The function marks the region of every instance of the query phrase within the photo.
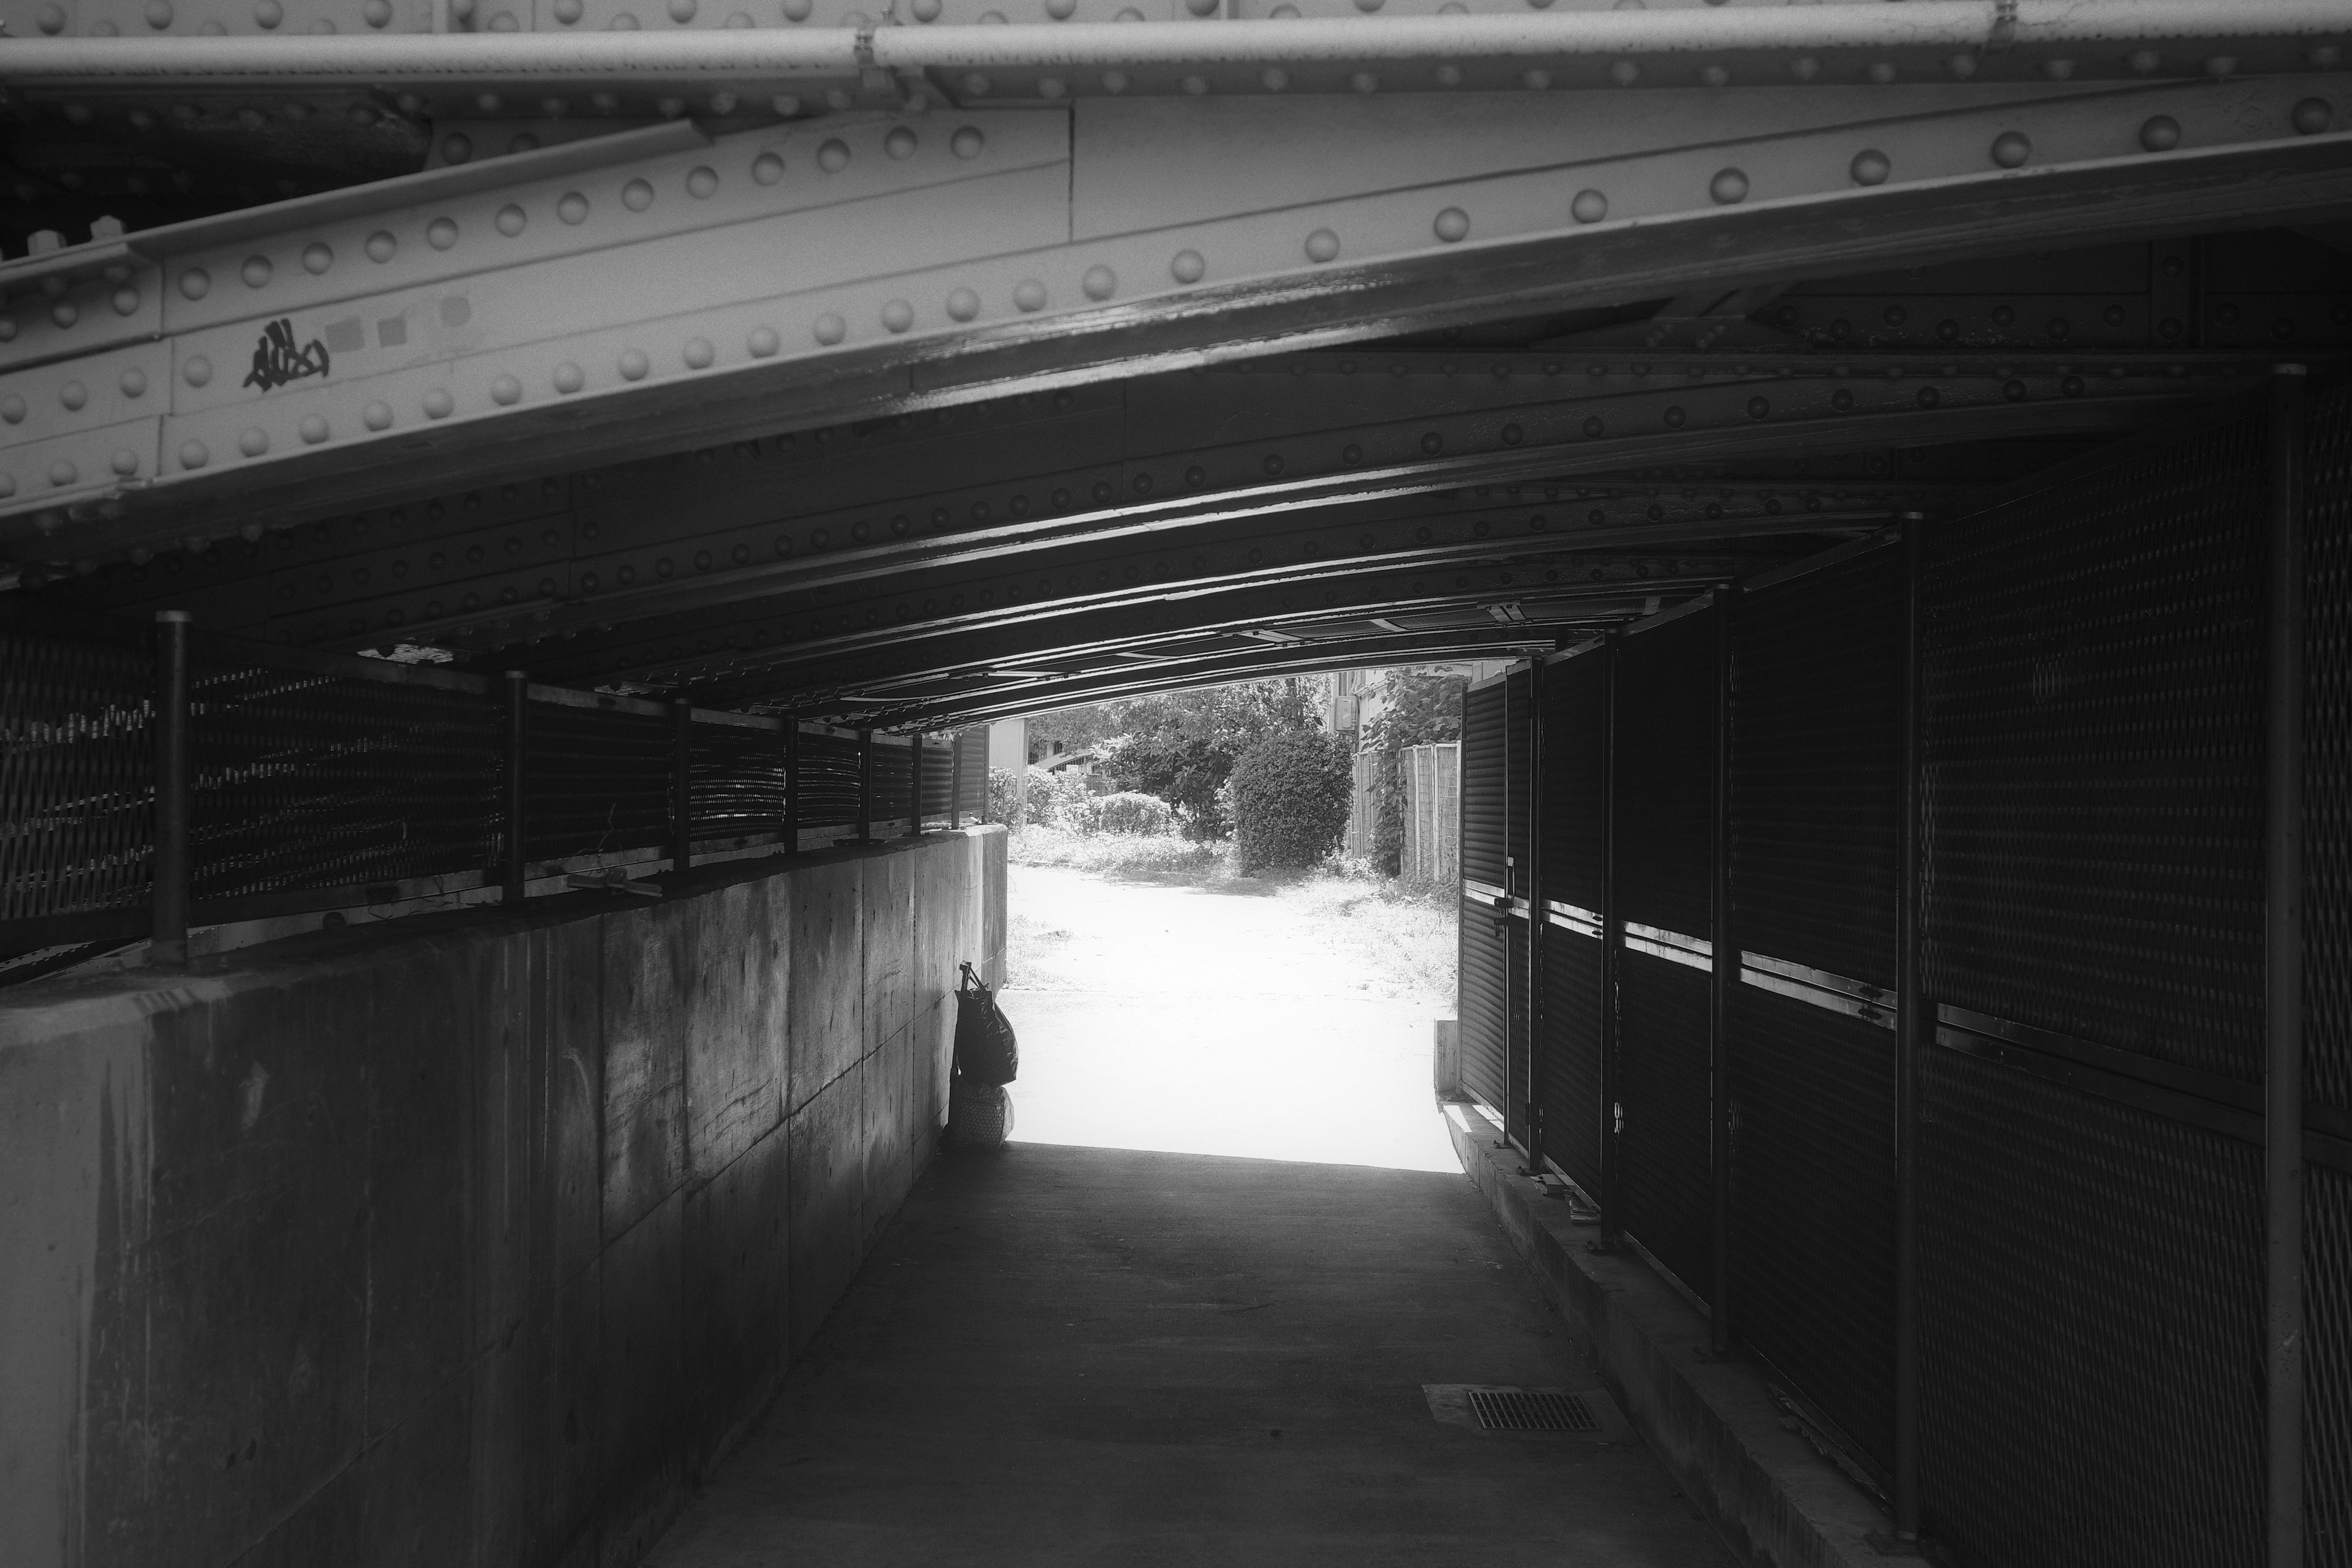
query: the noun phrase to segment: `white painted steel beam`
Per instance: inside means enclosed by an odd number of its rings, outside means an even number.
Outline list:
[[[18,556],[90,557],[325,510],[430,471],[446,485],[1242,354],[1572,304],[1658,298],[1691,283],[1810,275],[2308,214],[2352,201],[2352,142],[2340,80],[2326,76],[2118,87],[2058,85],[1242,100],[1097,101],[1063,109],[843,117],[715,136],[685,121],[63,248],[0,268],[0,547]]]

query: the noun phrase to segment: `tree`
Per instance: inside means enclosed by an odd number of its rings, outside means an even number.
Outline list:
[[[1348,819],[1352,790],[1351,751],[1345,741],[1316,731],[1295,730],[1275,732],[1251,745],[1234,761],[1232,774],[1237,868],[1246,874],[1267,867],[1310,867],[1318,863],[1339,845]]]
[[[1405,747],[1454,741],[1460,738],[1463,700],[1468,682],[1463,676],[1402,666],[1384,672],[1379,689],[1382,707],[1364,727],[1362,748],[1379,756],[1373,771],[1374,822],[1371,860],[1389,876],[1401,870],[1406,798],[1400,754]]]
[[[1177,810],[1187,836],[1197,841],[1223,837],[1229,829],[1221,795],[1237,758],[1252,745],[1275,734],[1318,732],[1318,705],[1313,682],[1300,678],[1280,678],[1230,686],[1156,694],[1105,705],[1122,739],[1101,769],[1119,788],[1154,794]]]

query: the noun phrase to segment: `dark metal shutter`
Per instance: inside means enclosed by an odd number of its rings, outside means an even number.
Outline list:
[[[1616,734],[1617,871],[1615,909],[1622,921],[1710,940],[1717,687],[1715,611],[1710,608],[1626,637],[1620,656]],[[1711,1291],[1712,1251],[1710,973],[1641,949],[1629,942],[1620,963],[1618,1059],[1624,1128],[1619,1142],[1623,1228],[1702,1299]]]
[[[2262,1077],[2263,559],[2266,419],[2242,405],[2124,448],[1992,510],[1928,531],[1923,614],[1927,999],[2252,1085]],[[1919,1151],[1923,1502],[1928,1529],[1974,1563],[2109,1568],[2251,1568],[2262,1554],[2261,1152],[2254,1145],[1969,1054],[1955,1037],[1924,1052]]]
[[[1510,671],[1504,679],[1506,728],[1505,765],[1507,889],[1515,899],[1525,900],[1533,887],[1530,848],[1533,816],[1535,746],[1534,676],[1528,668]],[[1527,1116],[1532,1095],[1529,1051],[1531,1016],[1528,967],[1531,942],[1529,923],[1525,917],[1506,921],[1503,935],[1507,953],[1507,1033],[1506,1038],[1506,1123],[1507,1135],[1523,1148],[1531,1147]]]
[[[2305,855],[2306,1092],[2311,1121],[2331,1120],[2340,1132],[2352,1113],[2352,389],[2315,397],[2308,412],[2307,477],[2308,526]],[[2311,1568],[2352,1568],[2352,1176],[2312,1164],[2306,1175],[2306,1549]]]
[[[952,737],[918,737],[923,748],[922,763],[920,816],[923,821],[944,821],[955,804],[955,768],[956,752]]]
[[[1741,596],[1733,616],[1731,934],[1743,950],[1892,991],[1896,958],[1905,583],[1899,552],[1885,548]],[[1730,997],[1730,1071],[1738,1129],[1733,1149],[1732,1299],[1738,1333],[1834,1426],[1854,1457],[1884,1474],[1892,1470],[1895,1236],[1894,1030],[1823,1005],[1743,983]]]
[[[1505,700],[1502,684],[1496,682],[1472,688],[1465,698],[1460,833],[1464,883],[1459,920],[1459,1020],[1462,1088],[1472,1096],[1500,1110],[1508,1100],[1507,1041],[1510,970],[1506,942],[1494,917],[1490,891],[1504,886],[1504,797]]]
[[[1596,650],[1546,667],[1540,695],[1545,755],[1539,795],[1543,898],[1596,916],[1601,912],[1606,847],[1606,658]],[[1601,943],[1598,938],[1556,923],[1546,929],[1542,944],[1543,1006],[1538,1079],[1543,1105],[1545,1152],[1573,1180],[1596,1197],[1601,1193]]]

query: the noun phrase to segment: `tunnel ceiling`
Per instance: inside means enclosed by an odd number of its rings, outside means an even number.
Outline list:
[[[891,727],[933,727],[1163,688],[1290,671],[1547,650],[1915,516],[1946,517],[2081,453],[2244,395],[2283,358],[2329,368],[2352,343],[2352,97],[2324,43],[2266,75],[2206,80],[2202,57],[2138,75],[2009,59],[1977,81],[1894,85],[1858,54],[1795,88],[1394,91],[1357,73],[1318,93],[1140,79],[1131,98],[940,70],[821,98],[728,95],[707,119],[596,125],[554,99],[316,83],[309,97],[25,79],[37,44],[0,44],[15,98],[18,209],[85,225],[0,266],[0,546],[17,593],[106,614],[190,608],[203,626],[310,647],[528,669],[539,679]]]

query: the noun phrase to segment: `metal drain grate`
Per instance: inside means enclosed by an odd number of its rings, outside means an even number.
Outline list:
[[[1469,1389],[1469,1405],[1481,1428],[1491,1430],[1564,1432],[1591,1432],[1600,1430],[1600,1423],[1584,1403],[1572,1394],[1517,1389]]]

